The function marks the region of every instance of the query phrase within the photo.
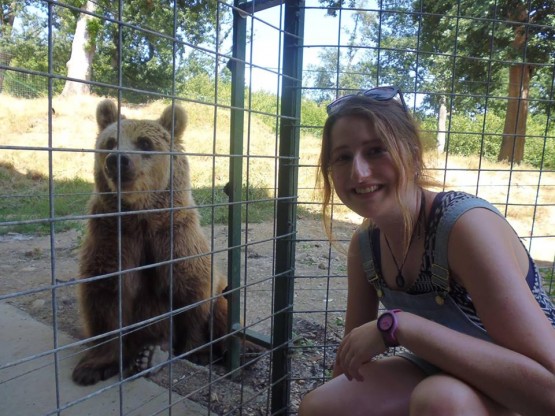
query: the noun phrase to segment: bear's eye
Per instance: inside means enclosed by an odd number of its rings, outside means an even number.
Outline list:
[[[110,138],[105,141],[104,146],[105,149],[108,150],[114,149],[116,146],[116,139],[114,138]]]
[[[151,151],[153,147],[152,143],[149,138],[145,137],[139,137],[137,141],[137,145],[140,150],[147,151]]]

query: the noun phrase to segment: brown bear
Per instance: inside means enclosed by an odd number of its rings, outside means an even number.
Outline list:
[[[223,338],[227,332],[227,302],[222,294],[226,284],[225,279],[212,268],[209,245],[200,226],[198,213],[192,195],[188,160],[184,153],[181,139],[187,124],[186,111],[178,105],[168,106],[158,120],[133,120],[122,117],[118,122],[118,109],[112,101],[104,100],[98,104],[96,115],[99,131],[97,139],[94,170],[95,190],[89,202],[88,211],[90,215],[80,255],[80,279],[86,280],[78,285],[79,306],[86,337],[94,337],[91,349],[87,350],[73,371],[72,378],[77,384],[88,385],[118,374],[121,366],[125,376],[137,371],[136,363],[155,346],[172,346],[177,355],[214,340],[215,355],[223,354]],[[120,365],[120,345],[122,361]]]

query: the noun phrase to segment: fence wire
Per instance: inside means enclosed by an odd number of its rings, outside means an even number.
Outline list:
[[[555,130],[552,113],[555,82],[553,20],[531,0],[519,3],[526,13],[513,16],[502,1],[491,7],[470,2],[399,1],[292,1],[142,2],[133,0],[66,2],[44,1],[3,4],[0,34],[0,119],[4,127],[0,139],[0,329],[0,413],[13,415],[100,414],[272,415],[296,414],[302,395],[330,378],[336,349],[343,335],[346,300],[346,245],[361,220],[335,200],[331,208],[335,245],[328,241],[321,225],[319,189],[314,187],[325,105],[340,95],[381,85],[399,85],[421,126],[427,165],[444,190],[457,189],[484,197],[494,203],[507,217],[538,264],[548,292],[555,298]],[[165,324],[172,336],[177,336],[172,325],[182,314],[215,305],[224,295],[218,292],[188,304],[167,303],[159,313],[132,323],[123,319],[129,299],[123,295],[128,276],[142,278],[144,291],[157,292],[144,280],[160,269],[167,270],[171,294],[176,288],[175,266],[209,256],[211,286],[220,274],[226,276],[230,318],[227,334],[218,340],[211,318],[205,344],[177,354],[165,354],[148,369],[114,375],[93,385],[77,386],[71,374],[82,354],[110,342],[117,343],[118,370],[124,370],[125,341],[147,328]],[[171,175],[167,188],[136,190],[137,198],[170,195],[168,206],[126,207],[126,191],[120,182],[112,192],[118,202],[112,213],[92,212],[87,200],[101,194],[95,186],[95,161],[111,150],[97,148],[96,106],[107,96],[127,119],[158,120],[166,106],[182,105],[189,115],[181,152],[172,133],[170,149],[160,150],[116,148],[116,153],[147,159],[170,157],[170,171],[176,172],[186,156],[191,172],[184,184]],[[78,251],[86,238],[86,223],[95,219],[115,219],[115,268],[87,277],[90,284],[118,280],[117,319],[112,329],[86,338],[76,292],[82,285]],[[128,267],[123,254],[127,219],[172,218],[164,232],[172,249],[183,241],[174,226],[182,214],[197,209],[208,246],[205,252],[142,262]],[[223,358],[215,354],[218,341],[226,342],[231,352]],[[192,192],[193,205],[182,205],[177,195]],[[193,354],[204,348],[209,353],[200,360]],[[118,139],[123,133],[123,121],[116,129]]]

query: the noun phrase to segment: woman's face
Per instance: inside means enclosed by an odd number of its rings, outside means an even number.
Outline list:
[[[345,205],[362,217],[375,219],[398,212],[398,206],[395,196],[395,191],[397,184],[397,174],[391,157],[383,143],[376,135],[368,122],[361,117],[345,116],[336,121],[331,130],[330,157],[330,164],[333,182],[337,195]]]

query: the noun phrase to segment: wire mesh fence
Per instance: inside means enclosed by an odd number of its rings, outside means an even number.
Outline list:
[[[555,134],[552,111],[555,76],[553,21],[533,1],[522,2],[523,14],[516,15],[502,2],[491,7],[467,2],[357,1],[153,2],[92,0],[80,2],[41,1],[4,4],[0,48],[0,118],[4,126],[0,141],[0,293],[2,348],[0,364],[0,399],[7,414],[153,414],[221,415],[296,414],[302,395],[329,378],[344,325],[347,274],[344,248],[361,220],[337,201],[331,206],[336,245],[329,242],[321,226],[319,189],[314,186],[326,104],[341,95],[381,85],[399,85],[421,126],[428,168],[444,189],[459,189],[491,200],[507,217],[540,267],[548,292],[555,297]],[[74,370],[84,355],[104,347],[103,366],[76,379]],[[227,301],[226,334],[218,334],[217,304]],[[178,349],[176,339],[201,329],[203,340]],[[187,287],[187,270],[200,259],[205,261],[192,274],[206,276]],[[188,120],[181,140],[177,106],[185,108]],[[91,224],[105,222],[100,240],[91,242]],[[115,104],[111,111],[97,107],[106,96]],[[206,320],[181,319],[208,310]],[[107,310],[113,315],[105,328],[100,323]],[[217,352],[221,341],[229,348],[224,356]],[[98,209],[100,199],[113,205]],[[185,298],[175,294],[185,284]],[[113,298],[100,290],[109,285]],[[124,176],[110,179],[114,170]]]

